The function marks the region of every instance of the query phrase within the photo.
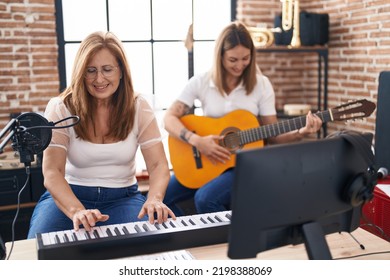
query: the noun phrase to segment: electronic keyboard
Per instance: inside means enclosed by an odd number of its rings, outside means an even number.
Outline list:
[[[40,233],[36,235],[38,259],[49,260],[86,259],[84,260],[122,258],[127,257],[189,248],[224,243],[228,241],[228,230],[231,218],[231,211],[222,211],[213,213],[184,216],[177,217],[175,221],[170,217],[167,222],[151,224],[147,221],[119,224],[110,225],[95,227],[89,232],[82,228],[77,231],[69,230],[46,233]]]

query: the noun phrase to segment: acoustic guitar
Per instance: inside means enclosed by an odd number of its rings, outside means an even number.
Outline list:
[[[264,146],[263,140],[272,137],[302,128],[306,125],[306,115],[263,126],[259,126],[258,120],[251,112],[244,110],[236,110],[220,118],[212,118],[203,116],[191,115],[193,114],[183,116],[180,120],[187,129],[201,136],[214,135],[218,135],[223,136],[223,140],[219,140],[219,144],[229,150],[232,154],[229,161],[222,163],[213,164],[194,147],[172,136],[168,136],[168,144],[171,162],[174,173],[179,182],[188,188],[195,189],[199,188],[228,169],[235,166],[235,153],[241,149],[260,148]],[[343,121],[357,119],[367,117],[375,110],[376,104],[365,99],[350,102],[331,109],[316,113],[324,123],[332,121]]]

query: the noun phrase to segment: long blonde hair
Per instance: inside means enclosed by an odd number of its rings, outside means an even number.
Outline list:
[[[256,74],[257,70],[256,59],[256,53],[254,44],[250,33],[244,24],[238,21],[233,22],[223,29],[216,41],[215,47],[213,68],[212,69],[212,79],[221,94],[227,89],[226,78],[226,71],[222,62],[224,53],[228,50],[240,45],[250,50],[251,58],[250,63],[244,71],[241,78],[245,87],[247,94],[250,94],[253,90],[256,84]]]
[[[93,55],[103,49],[107,49],[116,59],[120,68],[122,75],[118,88],[111,99],[111,106],[108,137],[118,140],[125,140],[132,129],[134,124],[135,108],[135,100],[136,96],[134,92],[130,69],[121,41],[112,32],[95,32],[86,37],[82,42],[76,55],[73,69],[71,83],[61,94],[65,104],[71,113],[80,116],[80,123],[75,127],[75,131],[78,137],[84,140],[91,140],[91,135],[87,134],[92,126],[94,132],[94,122],[93,117],[95,114],[95,107],[93,101],[93,97],[88,93],[85,82],[85,75],[87,66]]]

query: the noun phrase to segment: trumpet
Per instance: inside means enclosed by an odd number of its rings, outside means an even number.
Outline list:
[[[293,28],[293,32],[292,39],[289,46],[291,48],[296,48],[301,46],[300,33],[300,15],[299,0],[280,0],[282,3],[282,27],[284,31],[287,31]]]
[[[267,47],[271,46],[274,42],[274,32],[281,32],[281,28],[277,27],[278,28],[274,28],[268,29],[264,27],[248,27],[248,31],[249,31],[253,40],[255,47],[264,48],[262,47]]]

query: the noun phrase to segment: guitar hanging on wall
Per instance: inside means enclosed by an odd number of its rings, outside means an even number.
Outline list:
[[[189,27],[185,41],[185,46],[188,52],[188,78],[190,79],[194,74],[194,66],[193,47],[194,40],[193,37],[193,26],[192,23]]]
[[[263,126],[259,126],[257,118],[251,113],[245,110],[236,110],[220,118],[213,118],[201,116],[197,116],[192,114],[183,116],[180,120],[187,129],[201,136],[214,135],[219,135],[224,136],[222,140],[219,140],[219,144],[229,150],[232,154],[229,161],[215,165],[209,161],[207,157],[202,156],[196,148],[172,136],[168,136],[168,144],[170,155],[171,164],[176,177],[180,183],[189,188],[195,189],[199,188],[212,179],[218,176],[226,170],[235,166],[235,153],[241,149],[258,148],[265,146],[262,140],[302,128],[306,125],[306,115],[286,120],[273,124]],[[374,103],[364,99],[353,102],[350,102],[331,109],[316,113],[324,123],[334,121],[342,121],[358,119],[370,116],[377,106]]]

